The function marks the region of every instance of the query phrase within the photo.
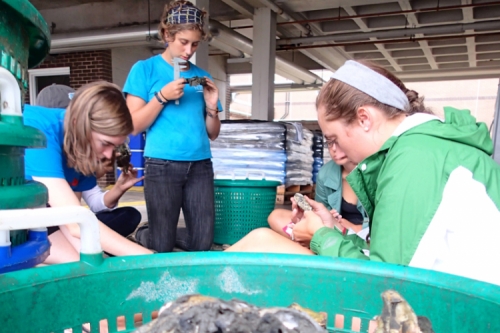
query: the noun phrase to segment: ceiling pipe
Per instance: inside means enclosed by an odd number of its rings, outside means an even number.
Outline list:
[[[274,87],[275,92],[285,92],[297,90],[303,91],[304,89],[311,90],[317,90],[321,89],[322,85],[323,84],[309,84],[305,85],[293,84],[275,84]],[[231,92],[244,93],[251,93],[252,91],[252,86],[250,85],[237,85],[229,87],[231,88]]]
[[[280,47],[278,51],[292,50],[303,49],[312,49],[328,47],[341,47],[357,45],[381,44],[398,43],[402,43],[423,41],[446,40],[452,39],[473,37],[491,35],[500,35],[500,31],[496,32],[490,33],[479,33],[469,34],[451,35],[431,37],[410,37],[398,39],[383,39],[364,41],[353,42],[339,43],[326,44],[304,45],[288,45]]]
[[[426,8],[405,10],[384,12],[365,14],[329,17],[325,18],[311,19],[298,20],[285,22],[280,22],[276,24],[278,25],[300,24],[328,22],[353,19],[386,16],[402,15],[419,13],[451,10],[467,8],[474,7],[480,7],[489,6],[500,5],[500,1],[493,1],[493,2],[466,4],[449,6],[437,7],[432,7]],[[234,27],[231,29],[242,29],[253,28],[253,25],[243,26]]]
[[[138,26],[133,28],[117,28],[106,30],[100,30],[81,32],[76,33],[58,34],[52,35],[51,47],[51,51],[61,48],[78,47],[92,46],[100,44],[107,44],[107,45],[115,43],[148,41],[148,37],[151,37],[150,31],[148,30],[147,26]]]
[[[212,38],[212,39],[209,43],[210,45],[227,53],[233,57],[236,58],[245,58],[245,54],[241,51],[229,45],[218,39],[214,38]]]
[[[260,0],[260,2],[276,13],[289,22],[294,21],[294,19],[286,12],[272,1],[270,0]],[[294,26],[302,33],[307,36],[309,36],[312,34],[309,26],[306,27],[301,24],[295,23],[292,25]]]
[[[253,44],[252,40],[236,32],[219,22],[214,20],[209,20],[210,31],[216,30],[219,33],[213,38],[218,39],[219,38],[229,45],[247,54],[252,55],[253,53]],[[301,83],[311,84],[316,83],[322,83],[323,81],[320,77],[303,68],[300,67],[278,56],[276,58],[276,70],[282,73],[287,73],[294,77],[298,78],[302,81]]]
[[[158,32],[151,33],[149,29],[145,24],[140,26],[123,28],[116,28],[105,30],[88,31],[75,33],[59,34],[52,35],[51,48],[50,53],[58,53],[87,50],[92,49],[101,49],[130,46],[153,45],[164,46],[156,37]],[[212,39],[209,44],[229,54],[234,57],[241,58],[245,57],[245,54],[239,50],[217,39]]]
[[[371,38],[387,38],[410,37],[416,34],[442,34],[463,33],[467,30],[472,30],[476,29],[483,30],[493,30],[500,29],[500,21],[485,21],[473,23],[433,26],[414,28],[408,28],[396,30],[381,30],[369,32],[350,33],[338,34],[333,34],[321,36],[294,38],[286,38],[277,40],[276,45],[305,44],[309,44],[317,42],[343,42],[361,40],[365,40]]]

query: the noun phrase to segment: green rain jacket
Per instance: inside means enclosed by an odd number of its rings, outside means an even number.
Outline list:
[[[500,270],[497,266],[500,261],[500,167],[490,156],[494,147],[485,123],[477,123],[468,110],[459,110],[445,107],[445,121],[429,114],[415,114],[405,119],[378,152],[362,161],[347,179],[367,212],[370,220],[371,235],[368,256],[364,254],[360,246],[345,238],[336,229],[322,228],[315,233],[311,242],[311,251],[323,255],[379,261],[435,270],[463,276],[500,285]]]

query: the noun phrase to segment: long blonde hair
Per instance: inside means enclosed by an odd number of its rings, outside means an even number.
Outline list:
[[[64,151],[66,155],[68,166],[73,168],[84,175],[92,175],[102,168],[101,164],[102,162],[95,153],[92,146],[92,132],[114,137],[119,136],[125,136],[129,134],[133,131],[133,125],[130,113],[123,95],[117,85],[103,81],[97,81],[83,86],[76,92],[67,109],[64,120]]]

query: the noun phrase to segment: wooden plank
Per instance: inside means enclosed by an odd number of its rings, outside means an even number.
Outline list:
[[[315,196],[315,184],[308,184],[306,185],[290,185],[285,188],[282,186],[278,187],[277,197],[276,202],[278,204],[291,204],[290,198],[294,196],[296,192],[307,196],[313,200]],[[284,193],[280,192],[284,189]]]

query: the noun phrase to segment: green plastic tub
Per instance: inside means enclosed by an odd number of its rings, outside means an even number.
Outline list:
[[[229,244],[231,245],[235,243],[254,229],[268,226],[267,218],[275,206],[277,188],[281,183],[277,181],[255,180],[225,180],[217,179],[214,181],[215,197],[215,216],[214,243],[219,244]]]
[[[199,293],[228,300],[236,298],[261,306],[287,306],[294,302],[317,311],[325,311],[328,315],[328,327],[331,332],[354,332],[351,325],[361,324],[361,332],[366,332],[371,319],[382,311],[381,293],[390,288],[401,293],[419,315],[428,316],[436,333],[500,332],[500,287],[443,273],[381,263],[316,256],[249,254],[208,252],[204,253],[177,253],[109,258],[94,266],[81,262],[36,268],[0,275],[1,332],[72,332],[82,332],[82,324],[90,323],[91,332],[99,332],[100,322],[106,322],[110,333],[119,332],[117,322],[121,317],[127,325],[122,332],[133,332],[135,318],[148,322],[154,312],[166,302],[186,294]],[[344,327],[334,328],[335,317],[343,316]]]

